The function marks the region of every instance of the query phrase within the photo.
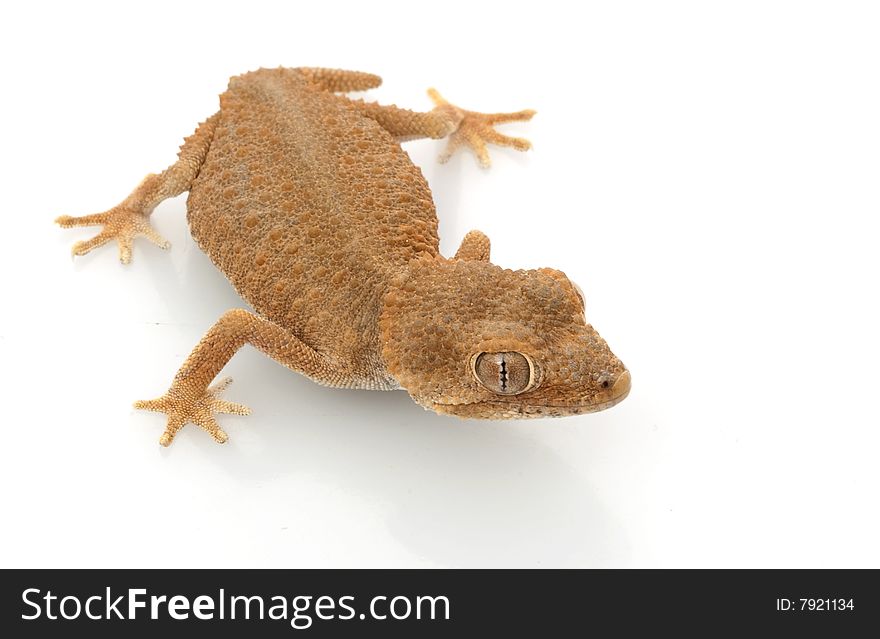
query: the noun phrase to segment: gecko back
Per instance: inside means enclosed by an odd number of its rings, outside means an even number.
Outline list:
[[[437,221],[430,191],[421,173],[387,131],[354,109],[348,100],[318,88],[295,69],[273,69],[253,72],[232,79],[228,91],[222,95],[219,121],[205,163],[192,186],[188,203],[188,218],[194,238],[247,301],[264,316],[287,327],[315,348],[351,359],[372,358],[380,300],[387,286],[388,273],[421,254],[438,255]]]

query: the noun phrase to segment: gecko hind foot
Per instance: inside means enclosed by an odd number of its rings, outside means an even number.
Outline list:
[[[143,236],[164,250],[171,246],[150,224],[148,216],[123,204],[101,213],[76,217],[63,215],[55,219],[56,223],[65,228],[84,226],[103,225],[103,229],[91,239],[75,243],[72,248],[72,256],[82,256],[114,239],[118,242],[120,263],[127,264],[131,261],[133,241],[136,236]]]
[[[208,432],[217,443],[225,443],[229,437],[220,427],[212,414],[217,413],[245,415],[250,414],[250,409],[244,405],[224,400],[218,396],[233,380],[227,377],[204,390],[194,389],[175,382],[166,394],[159,398],[151,400],[141,400],[134,403],[135,408],[167,413],[168,417],[167,426],[159,441],[162,446],[169,446],[177,433],[184,425],[191,422]]]
[[[427,92],[438,110],[447,110],[460,117],[457,128],[449,136],[447,147],[440,155],[439,161],[444,164],[461,146],[467,146],[473,151],[482,167],[487,168],[491,163],[487,147],[487,143],[511,147],[517,150],[525,151],[531,148],[531,144],[527,139],[508,136],[497,132],[492,125],[509,122],[530,120],[537,112],[529,109],[516,112],[485,114],[461,109],[451,104],[441,96],[436,89],[431,88]]]

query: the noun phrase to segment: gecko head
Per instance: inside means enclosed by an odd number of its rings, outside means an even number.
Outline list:
[[[510,271],[486,262],[457,260],[421,260],[413,262],[407,275],[394,282],[385,298],[380,324],[383,345],[382,355],[388,370],[417,403],[437,412],[468,418],[501,419],[573,415],[606,409],[624,399],[630,390],[630,374],[593,327],[586,322],[583,297],[579,289],[560,271],[549,269]]]

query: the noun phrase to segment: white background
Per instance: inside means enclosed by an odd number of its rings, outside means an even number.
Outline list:
[[[875,2],[460,3],[436,3],[123,3],[5,4],[0,17],[3,231],[1,336],[2,420],[0,566],[796,566],[880,566],[878,499],[878,214],[880,207],[880,20]],[[163,170],[196,123],[213,113],[229,76],[260,66],[339,66],[379,73],[386,83],[368,97],[413,108],[430,108],[424,89],[434,85],[452,101],[474,110],[538,109],[533,122],[503,127],[534,142],[533,152],[492,149],[493,169],[481,171],[470,154],[438,166],[440,143],[422,140],[406,147],[431,184],[438,206],[443,251],[449,255],[469,228],[480,228],[493,239],[493,261],[510,268],[552,266],[564,270],[586,292],[588,317],[632,371],[634,387],[629,399],[606,413],[555,420],[487,423],[442,417],[423,411],[404,394],[319,388],[246,346],[224,371],[236,379],[225,397],[251,406],[251,417],[219,417],[231,440],[223,447],[190,425],[167,450],[159,447],[163,416],[131,409],[131,401],[161,395],[190,349],[223,311],[243,303],[187,235],[184,195],[159,206],[154,224],[174,245],[168,254],[139,239],[131,266],[120,267],[113,245],[71,262],[70,245],[99,229],[59,230],[52,218],[101,211],[121,201],[147,172]]]

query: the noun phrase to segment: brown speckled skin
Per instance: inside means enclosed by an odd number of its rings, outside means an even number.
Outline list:
[[[220,100],[220,111],[203,123],[182,147],[179,161],[160,175],[150,175],[126,201],[108,212],[79,218],[59,217],[62,226],[105,224],[101,234],[74,247],[77,255],[116,238],[123,263],[130,259],[132,237],[141,234],[164,246],[147,219],[161,200],[189,189],[188,219],[194,238],[257,313],[237,309],[225,313],[197,346],[164,396],[135,405],[168,413],[168,426],[160,441],[167,446],[184,423],[195,422],[222,443],[227,438],[212,416],[216,412],[247,413],[247,408],[218,398],[228,382],[208,386],[241,345],[249,343],[291,368],[323,384],[353,388],[406,389],[417,403],[439,412],[474,418],[514,418],[569,415],[600,410],[618,402],[629,392],[629,373],[585,319],[581,295],[563,273],[549,269],[509,271],[489,263],[489,238],[476,230],[468,234],[452,260],[440,256],[435,210],[427,183],[398,142],[417,137],[450,138],[447,154],[466,145],[487,165],[486,141],[526,150],[528,142],[495,133],[492,124],[530,118],[533,112],[485,115],[459,109],[431,92],[437,108],[425,114],[353,100],[333,93],[378,86],[378,76],[331,69],[263,69],[233,78]],[[531,384],[520,394],[496,394],[478,380],[472,365],[479,353],[521,352],[529,361]]]
[[[595,330],[585,322],[583,305],[575,288],[561,272],[548,269],[510,271],[486,262],[424,259],[412,264],[397,286],[387,295],[381,322],[383,354],[389,370],[418,403],[435,411],[473,418],[518,418],[571,415],[598,410],[618,402],[629,388],[612,393],[612,386],[626,369]],[[532,357],[537,381],[532,389],[514,396],[497,395],[482,386],[470,372],[470,360],[477,353],[515,351]]]
[[[203,166],[189,193],[188,217],[193,236],[241,294],[262,316],[289,329],[300,339],[345,369],[351,378],[349,386],[369,388],[395,388],[396,384],[384,371],[379,355],[377,320],[390,277],[417,256],[438,257],[437,221],[430,191],[421,173],[387,131],[352,107],[351,101],[314,86],[307,78],[291,69],[257,71],[233,79],[227,92],[221,96],[220,119]]]

